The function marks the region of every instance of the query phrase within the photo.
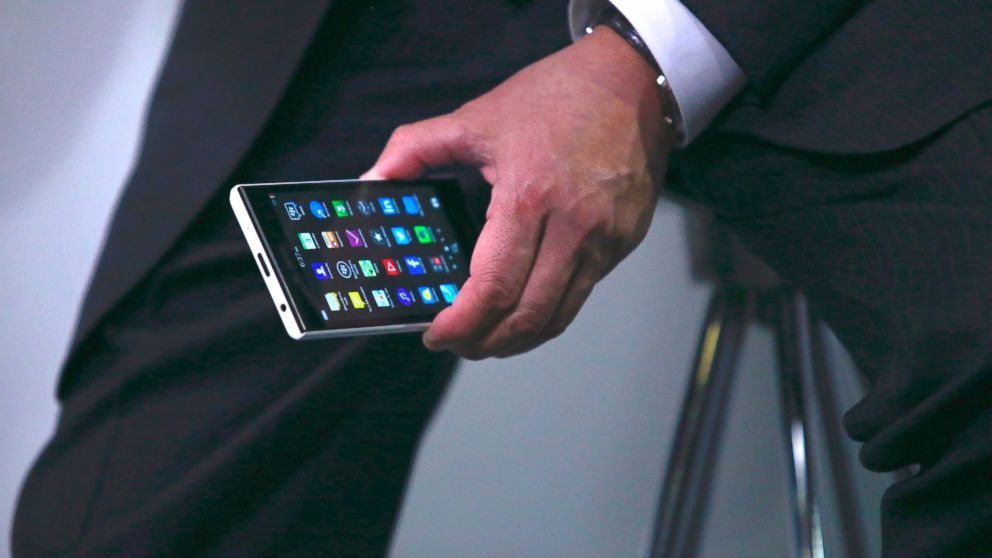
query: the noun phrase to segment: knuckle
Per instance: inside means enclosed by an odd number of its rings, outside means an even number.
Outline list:
[[[449,114],[438,117],[436,121],[446,129],[451,142],[468,150],[481,154],[485,154],[489,151],[487,135],[488,123],[479,119],[475,112],[467,111],[464,107]]]
[[[498,275],[494,275],[483,280],[480,285],[480,301],[484,309],[491,309],[499,311],[505,311],[511,309],[516,302],[516,291],[506,278]]]
[[[546,185],[538,184],[526,184],[521,186],[519,192],[510,202],[511,210],[514,214],[522,218],[535,219],[542,214],[548,203],[551,187]]]
[[[541,313],[531,309],[521,309],[512,314],[507,320],[506,326],[510,335],[515,338],[535,338],[541,331],[544,321]]]
[[[568,226],[578,233],[583,237],[606,236],[612,228],[613,218],[609,203],[597,198],[588,197],[572,204],[564,213],[564,217]]]
[[[474,141],[473,127],[461,115],[456,113],[443,117],[441,121],[450,131],[453,140],[459,143],[470,144]]]
[[[558,190],[553,176],[540,169],[529,169],[525,171],[507,172],[500,180],[510,187],[503,191],[501,201],[507,209],[521,217],[536,219],[553,207]]]
[[[388,143],[395,145],[403,145],[409,143],[412,137],[413,127],[411,124],[404,124],[395,128],[391,134]]]

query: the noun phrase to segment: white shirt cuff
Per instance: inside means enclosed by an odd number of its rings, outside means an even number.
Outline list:
[[[745,77],[742,71],[719,42],[679,0],[613,0],[612,4],[627,18],[647,45],[670,85],[679,117],[674,120],[682,124],[680,147],[686,145],[702,132],[719,112],[744,87]],[[569,24],[573,40],[577,40],[586,34],[585,27],[607,4],[606,0],[569,0]]]

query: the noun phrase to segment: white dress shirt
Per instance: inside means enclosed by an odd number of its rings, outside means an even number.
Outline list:
[[[667,79],[675,101],[677,116],[674,120],[682,126],[680,146],[685,146],[703,131],[722,108],[728,104],[744,85],[745,75],[726,50],[695,16],[678,0],[613,0],[612,4],[627,18],[646,44]],[[606,0],[570,0],[569,23],[573,40],[583,37],[587,25],[607,4]]]

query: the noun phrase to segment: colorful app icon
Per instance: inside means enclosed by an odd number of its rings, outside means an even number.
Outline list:
[[[378,307],[382,308],[385,307],[391,307],[392,305],[386,292],[384,289],[377,289],[372,291],[373,299]]]
[[[351,263],[350,261],[341,260],[336,263],[335,268],[339,274],[340,277],[344,279],[349,279],[357,277],[357,271]]]
[[[383,215],[395,215],[399,213],[397,206],[393,198],[385,197],[379,197],[378,200],[380,207],[382,211]]]
[[[347,217],[352,215],[350,208],[346,202],[341,200],[332,200],[332,206],[335,212],[338,217]]]
[[[372,215],[375,211],[375,207],[373,203],[365,200],[356,200],[356,206],[359,212],[363,215]]]
[[[439,285],[439,289],[444,300],[447,304],[452,304],[457,296],[458,290],[457,286],[454,284],[448,283],[450,284],[443,284]]]
[[[414,303],[414,298],[410,292],[403,288],[396,288],[396,298],[402,305],[406,306],[410,306]]]
[[[321,235],[327,248],[331,249],[340,248],[341,246],[341,241],[338,235],[335,231],[323,231]]]
[[[304,215],[303,208],[295,202],[291,201],[284,203],[284,208],[290,220],[297,221],[301,219]]]
[[[437,298],[433,288],[429,287],[422,287],[417,288],[421,301],[426,305],[432,305],[437,303]]]
[[[433,237],[429,227],[419,225],[414,227],[414,232],[417,238],[419,243],[425,244],[433,242]]]
[[[421,215],[421,210],[419,202],[415,195],[406,195],[402,197],[402,202],[406,213],[410,215]]]
[[[332,312],[337,312],[343,310],[337,292],[330,292],[325,294],[325,299],[329,307]]]
[[[397,245],[406,245],[411,243],[411,238],[409,232],[405,228],[401,227],[392,227],[391,231]]]
[[[398,265],[394,259],[387,259],[382,260],[383,267],[385,270],[387,275],[391,276],[395,276],[400,275],[400,270]]]
[[[365,259],[359,261],[359,266],[362,272],[365,277],[375,277],[377,274],[377,270],[375,265],[372,261]]]
[[[352,247],[365,247],[366,245],[362,232],[358,229],[346,229],[345,231],[348,244]]]
[[[325,219],[329,217],[329,211],[324,203],[316,200],[310,202],[309,206],[311,214],[318,219]]]
[[[436,273],[445,273],[449,271],[446,263],[444,259],[440,256],[434,256],[429,259],[432,271]]]
[[[299,239],[303,248],[307,250],[311,250],[319,248],[317,240],[313,234],[308,232],[306,233],[299,233],[298,236]]]
[[[390,246],[389,242],[388,237],[383,227],[377,227],[368,229],[369,239],[371,239],[372,244],[379,246]]]
[[[360,292],[354,291],[350,291],[348,294],[353,308],[358,309],[363,309],[367,306]]]
[[[329,280],[331,277],[330,271],[327,265],[323,263],[312,263],[311,265],[314,274],[318,280]]]
[[[404,259],[404,263],[408,273],[411,275],[420,275],[426,272],[421,258],[416,256],[406,256]]]

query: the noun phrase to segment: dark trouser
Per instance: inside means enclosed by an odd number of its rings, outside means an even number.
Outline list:
[[[889,487],[882,501],[883,557],[899,558],[992,556],[992,147],[992,108],[983,108],[917,144],[896,151],[866,156],[809,155],[740,139],[714,138],[701,147],[713,156],[710,169],[699,167],[713,187],[697,187],[695,194],[710,203],[752,249],[807,293],[813,307],[832,327],[871,382],[869,394],[845,415],[846,430],[862,445],[860,460],[871,471],[888,471],[916,463],[922,467],[918,475]],[[715,168],[731,182],[717,187]]]
[[[64,369],[76,379],[64,395],[57,430],[29,474],[20,497],[13,533],[13,556],[27,558],[54,556],[81,558],[305,556],[378,557],[386,554],[420,437],[445,391],[454,363],[453,355],[427,352],[416,334],[295,343],[287,336],[222,195],[217,198],[179,244]]]

